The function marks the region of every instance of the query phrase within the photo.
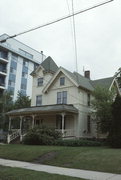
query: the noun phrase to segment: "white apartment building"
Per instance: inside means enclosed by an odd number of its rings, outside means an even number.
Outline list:
[[[15,100],[17,96],[18,91],[25,95],[25,94],[31,97],[32,93],[32,78],[30,75],[30,74],[38,65],[42,63],[42,62],[45,58],[45,56],[42,51],[39,52],[32,48],[13,38],[12,39],[8,39],[6,42],[0,43],[0,93],[3,93],[4,90],[7,90],[11,92],[13,96],[13,100]],[[0,40],[3,40],[9,36],[6,34],[4,34],[0,36]]]

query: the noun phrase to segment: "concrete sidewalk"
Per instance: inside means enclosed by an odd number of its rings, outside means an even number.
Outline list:
[[[82,170],[69,168],[65,168],[53,166],[44,165],[31,163],[19,161],[10,160],[4,159],[0,159],[0,165],[12,167],[15,167],[27,169],[38,171],[45,172],[53,174],[65,175],[68,176],[82,178],[90,180],[121,180],[121,175],[109,173],[98,172],[94,171]]]

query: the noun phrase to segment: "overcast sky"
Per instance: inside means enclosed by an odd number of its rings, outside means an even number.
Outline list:
[[[83,74],[83,65],[86,70],[91,70],[91,79],[97,79],[106,77],[113,76],[118,69],[121,65],[121,0],[115,0],[108,4],[103,6],[75,16],[76,33],[77,43],[78,69],[79,73]],[[6,33],[12,35],[28,29],[59,18],[69,14],[68,5],[71,11],[71,0],[0,0],[0,34]],[[71,71],[75,71],[76,69],[73,34],[72,21],[71,19],[68,19],[57,23],[37,30],[17,37],[17,39],[35,49],[39,51],[43,51],[46,56],[51,56],[58,66],[61,66]],[[106,0],[74,0],[74,7],[75,11],[80,10],[101,2],[103,2]]]

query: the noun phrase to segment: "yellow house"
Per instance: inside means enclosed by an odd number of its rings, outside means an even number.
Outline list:
[[[54,127],[56,130],[61,131],[64,137],[96,137],[96,133],[95,122],[91,118],[91,108],[90,104],[92,97],[92,93],[94,89],[97,85],[108,88],[109,90],[114,86],[119,93],[118,83],[114,77],[97,80],[90,80],[90,72],[86,71],[84,77],[76,72],[71,72],[62,67],[58,67],[51,57],[47,57],[36,70],[31,73],[33,77],[32,94],[31,107],[17,110],[14,110],[7,113],[9,117],[9,131],[12,130],[12,133],[8,135],[8,143],[14,139],[19,136],[21,140],[24,135],[28,129],[32,128],[37,125],[46,125],[50,127]],[[19,118],[20,123],[18,129],[12,128],[12,121]]]

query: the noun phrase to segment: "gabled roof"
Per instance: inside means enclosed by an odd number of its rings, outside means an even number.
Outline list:
[[[94,89],[91,83],[90,84],[90,79],[87,78],[83,76],[76,72],[71,73],[71,72],[63,68],[69,75],[78,85],[79,86],[90,91],[94,90]]]
[[[55,73],[58,69],[58,66],[57,65],[51,57],[50,56],[46,58],[37,68],[37,69],[34,70],[31,74],[31,75],[35,75],[39,70],[40,69],[42,69],[46,71],[47,72]]]
[[[111,86],[114,79],[114,77],[110,77],[108,78],[100,79],[91,81],[92,84],[94,88],[99,87],[97,86],[101,86],[101,87],[109,89]]]
[[[50,56],[46,58],[41,64],[42,67],[47,71],[52,72],[56,72],[58,70],[58,66],[57,65],[51,57]]]
[[[64,73],[70,80],[74,85],[75,83],[75,86],[80,87],[89,91],[93,91],[94,89],[88,78],[86,78],[75,72],[73,73],[69,71],[62,67],[61,66],[51,80],[45,87],[43,90],[44,94],[46,92],[53,82],[60,72]]]

